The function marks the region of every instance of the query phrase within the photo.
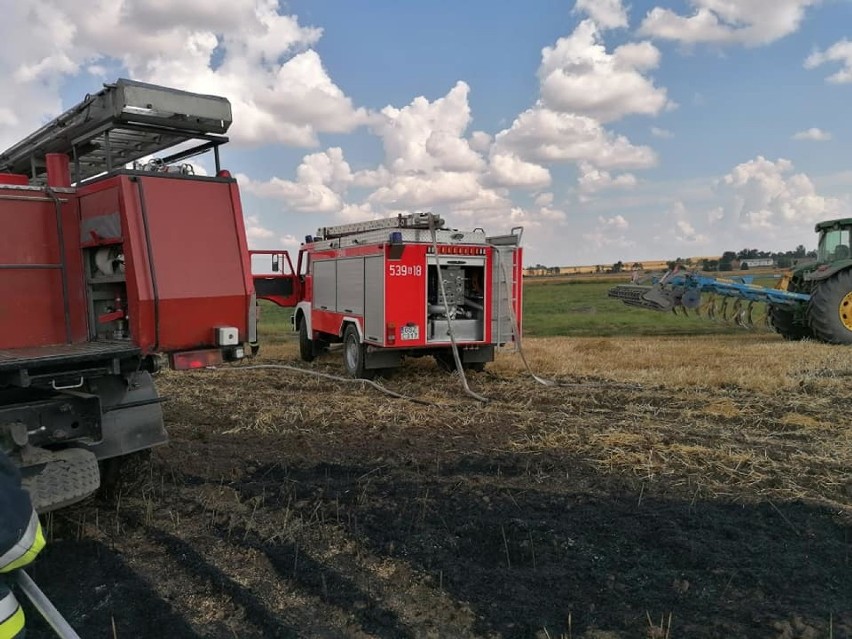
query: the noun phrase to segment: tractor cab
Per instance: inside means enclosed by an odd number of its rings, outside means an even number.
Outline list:
[[[819,264],[824,264],[852,259],[852,218],[818,223],[815,230],[819,233],[818,255],[817,259]]]

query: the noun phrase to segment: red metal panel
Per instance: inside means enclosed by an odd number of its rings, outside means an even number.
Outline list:
[[[88,341],[88,301],[86,295],[85,273],[82,254],[80,250],[79,240],[80,232],[80,217],[79,198],[75,195],[69,195],[62,209],[63,229],[68,290],[68,308],[71,332],[71,342],[77,342]]]
[[[157,334],[155,323],[153,292],[146,240],[146,234],[140,211],[138,190],[135,183],[124,177],[117,177],[110,180],[117,189],[124,246],[126,287],[127,291],[128,322],[133,341],[145,352],[157,350]]]
[[[15,185],[25,186],[29,184],[29,179],[27,175],[12,173],[0,173],[0,184]]]
[[[427,285],[426,244],[410,244],[405,246],[401,256],[398,260],[387,258],[385,264],[385,302],[386,308],[385,312],[386,324],[393,325],[394,346],[406,348],[426,346],[426,289]],[[400,328],[406,325],[415,325],[419,327],[419,339],[400,341]],[[391,333],[386,326],[385,334]],[[388,253],[391,247],[387,247]]]
[[[69,340],[82,341],[86,336],[85,302],[82,285],[81,262],[75,240],[79,231],[76,198],[74,194],[63,194],[62,216],[65,244],[67,283],[67,300],[63,288],[60,248],[54,202],[42,191],[4,191],[0,190],[0,194],[14,199],[0,199],[0,263],[0,272],[0,348],[16,348],[64,343]],[[66,301],[71,335],[66,333]]]
[[[168,177],[137,177],[121,176],[121,188],[125,235],[125,257],[132,330],[144,350],[172,351],[213,345],[215,326],[237,326],[242,340],[248,337],[248,306],[252,289],[248,251],[235,183]]]
[[[312,305],[311,310],[311,330],[325,333],[333,335],[341,336],[341,328],[345,315],[341,313],[319,310],[314,309]],[[358,316],[362,321],[362,317]]]
[[[0,275],[0,297],[3,301],[0,311],[0,349],[5,349],[60,344],[65,342],[64,307],[61,294],[62,286],[59,270],[23,270],[19,271],[1,270]]]
[[[71,186],[70,169],[69,157],[63,153],[46,153],[45,158],[47,177],[47,184],[51,187],[56,187],[67,188]]]

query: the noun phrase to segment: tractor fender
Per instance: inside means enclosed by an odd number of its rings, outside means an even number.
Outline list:
[[[852,259],[847,259],[822,266],[804,275],[804,280],[809,281],[821,281],[831,277],[837,273],[847,269],[852,268]]]

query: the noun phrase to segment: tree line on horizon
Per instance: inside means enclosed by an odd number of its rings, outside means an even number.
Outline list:
[[[794,250],[774,252],[750,248],[742,249],[738,251],[725,251],[719,259],[705,258],[697,262],[691,258],[677,258],[666,262],[668,268],[672,269],[679,265],[688,268],[699,268],[704,271],[733,271],[738,267],[742,270],[748,269],[748,264],[741,261],[753,259],[772,259],[777,268],[789,268],[796,265],[800,261],[806,259],[814,259],[818,256],[815,250],[808,251],[804,245],[798,245]],[[620,260],[611,265],[594,265],[594,272],[610,274],[643,269],[642,262],[625,263]],[[543,265],[539,263],[527,269],[541,275],[560,275],[564,267]]]

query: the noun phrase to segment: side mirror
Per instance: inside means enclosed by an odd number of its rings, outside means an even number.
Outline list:
[[[272,257],[272,271],[278,273],[276,272],[280,272],[280,255],[278,254],[273,254]]]

